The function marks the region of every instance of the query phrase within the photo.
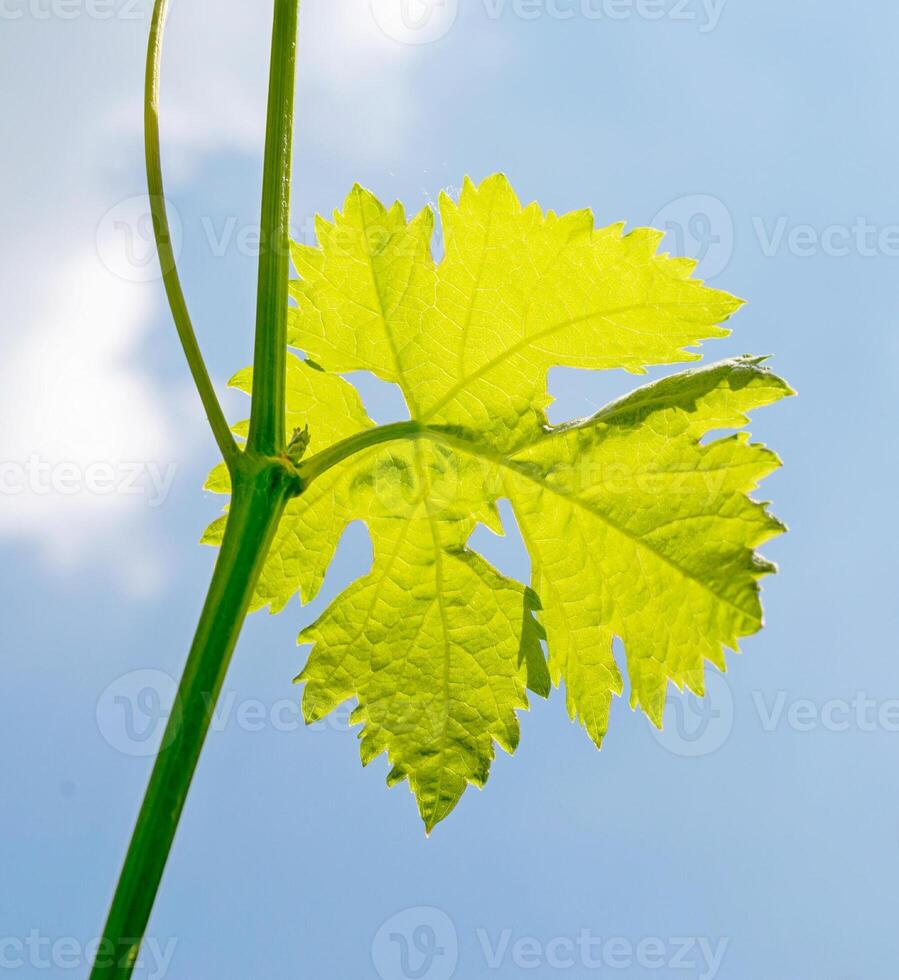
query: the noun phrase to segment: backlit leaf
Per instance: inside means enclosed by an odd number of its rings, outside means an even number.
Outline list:
[[[784,527],[749,495],[780,461],[742,432],[748,412],[792,393],[759,359],[747,356],[681,372],[638,389],[589,418],[553,428],[547,424],[547,371],[558,365],[644,373],[647,366],[695,360],[694,345],[728,333],[721,325],[741,302],[692,278],[695,262],[657,254],[662,233],[643,228],[624,235],[621,224],[597,229],[589,210],[561,216],[519,203],[504,176],[493,176],[476,187],[466,180],[458,203],[443,194],[440,205],[445,254],[438,264],[430,253],[435,218],[428,208],[409,221],[399,203],[388,209],[357,185],[333,221],[317,220],[319,247],[295,246],[289,342],[314,362],[289,358],[288,429],[309,425],[311,441],[299,472],[315,476],[286,512],[259,584],[255,605],[279,610],[298,591],[306,602],[316,595],[345,525],[361,519],[372,537],[373,561],[370,571],[337,598],[300,638],[313,646],[302,674],[304,714],[310,722],[355,698],[363,763],[387,753],[391,783],[408,779],[428,830],[449,813],[469,783],[484,785],[497,743],[511,753],[519,741],[517,711],[527,706],[526,689],[546,697],[552,684],[565,686],[568,709],[598,746],[607,730],[611,699],[622,692],[625,666],[632,702],[660,725],[669,681],[702,694],[705,661],[725,670],[724,650],[762,627],[758,580],[774,568],[754,550]],[[528,586],[500,575],[467,544],[478,522],[502,534],[496,502],[508,498],[533,564]],[[364,369],[400,386],[412,421],[391,430],[374,430],[354,390],[339,374]],[[208,488],[227,493],[227,472],[211,476]],[[615,662],[614,638],[621,640],[627,664]],[[215,544],[223,528],[219,522],[206,535]],[[235,384],[248,391],[251,378],[241,373]]]

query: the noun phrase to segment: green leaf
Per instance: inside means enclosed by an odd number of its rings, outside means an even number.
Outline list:
[[[598,746],[605,735],[612,698],[623,691],[623,676],[612,651],[615,636],[623,642],[633,704],[660,725],[669,680],[702,694],[705,660],[725,670],[724,651],[762,626],[758,579],[774,569],[754,549],[784,528],[748,495],[780,462],[742,432],[708,441],[709,433],[743,428],[748,412],[792,393],[758,358],[743,357],[684,372],[645,386],[587,419],[554,428],[546,422],[548,368],[560,365],[643,373],[648,365],[697,359],[690,346],[727,333],[720,325],[741,302],[692,278],[693,261],[655,254],[662,234],[644,228],[624,235],[620,224],[597,230],[588,211],[559,216],[519,204],[504,176],[493,176],[477,187],[466,181],[458,203],[440,198],[446,255],[438,265],[430,255],[433,215],[428,208],[408,222],[399,203],[388,209],[357,185],[332,223],[318,219],[319,247],[294,246],[294,261],[301,279],[292,284],[288,342],[314,359],[316,369],[292,357],[288,381],[288,428],[309,425],[310,444],[299,467],[306,489],[290,505],[263,573],[254,605],[280,609],[298,590],[306,602],[316,594],[346,524],[364,520],[373,542],[373,567],[300,636],[313,647],[300,679],[306,720],[317,720],[347,700],[356,699],[363,763],[388,753],[391,783],[408,779],[428,831],[452,810],[468,783],[484,785],[497,743],[511,753],[519,739],[516,711],[527,706],[526,688],[544,696],[564,681],[568,708]],[[533,564],[530,587],[502,576],[467,545],[478,522],[502,534],[496,502],[508,498]],[[337,373],[362,369],[401,386],[412,421],[373,429],[353,390]],[[228,490],[220,471],[208,486]]]
[[[698,359],[684,349],[703,339],[728,335],[718,324],[738,309],[742,302],[689,278],[695,262],[655,255],[664,233],[642,228],[623,236],[621,223],[595,230],[591,211],[544,215],[535,203],[522,209],[506,178],[497,174],[476,187],[466,179],[458,205],[442,193],[440,203],[446,255],[438,268],[428,251],[434,218],[428,208],[407,224],[399,203],[387,210],[370,194],[356,185],[333,224],[318,219],[319,250],[296,245],[293,258],[302,279],[292,287],[300,308],[290,313],[289,340],[332,372],[366,369],[401,386],[413,417],[430,424],[461,426],[507,446],[545,421],[547,369],[559,365],[643,373],[648,365]]]
[[[755,632],[763,625],[757,579],[774,569],[752,550],[785,528],[747,495],[780,463],[776,455],[741,433],[703,445],[700,437],[713,430],[744,426],[745,412],[790,394],[787,386],[748,356],[688,372],[648,385],[586,420],[540,436],[504,465],[503,493],[510,498],[533,564],[533,586],[542,598],[553,680],[565,679],[569,712],[578,716],[598,746],[606,731],[611,695],[621,693],[621,678],[612,654],[612,637],[624,641],[632,700],[660,727],[668,680],[702,695],[704,660],[726,670],[722,646],[737,650],[738,638]]]
[[[439,455],[437,448],[415,448],[407,458],[395,460],[398,467],[416,469],[400,519],[381,515],[370,519],[369,526],[376,546],[373,570],[348,590],[300,638],[316,645],[300,680],[307,682],[303,700],[305,717],[312,722],[354,696],[360,702],[350,721],[363,724],[361,753],[364,764],[387,751],[392,765],[390,784],[409,778],[428,832],[451,811],[468,784],[484,785],[496,742],[511,753],[520,741],[516,709],[526,707],[525,686],[528,660],[543,661],[540,645],[542,630],[531,614],[537,603],[533,593],[496,572],[482,558],[455,542],[462,535],[455,521],[443,519],[429,503],[430,454]]]

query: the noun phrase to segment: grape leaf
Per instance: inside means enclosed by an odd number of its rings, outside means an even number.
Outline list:
[[[254,606],[280,610],[297,591],[305,602],[315,597],[344,527],[352,520],[364,520],[373,542],[373,566],[300,635],[313,648],[302,674],[304,715],[311,723],[353,698],[364,764],[386,752],[391,764],[389,783],[408,779],[428,831],[452,810],[468,784],[484,785],[497,743],[511,753],[519,739],[517,710],[527,707],[527,688],[543,697],[564,681],[568,710],[599,746],[606,732],[612,697],[623,692],[623,678],[612,651],[615,636],[623,642],[633,704],[660,725],[669,681],[702,694],[704,662],[725,670],[723,650],[762,627],[758,580],[774,568],[753,550],[784,527],[748,495],[780,461],[742,432],[706,441],[712,431],[743,429],[748,412],[792,393],[759,359],[747,356],[681,372],[638,389],[589,418],[553,428],[546,420],[548,368],[562,365],[643,373],[650,365],[698,359],[689,346],[728,333],[721,325],[741,302],[690,277],[696,263],[656,253],[662,234],[645,228],[623,235],[621,224],[595,230],[589,210],[561,216],[519,203],[504,176],[493,176],[476,187],[467,180],[457,203],[440,197],[445,254],[439,265],[430,255],[435,216],[428,208],[408,222],[399,203],[387,210],[368,192],[355,186],[333,222],[317,219],[318,247],[295,245],[289,342],[313,360],[288,359],[288,425],[310,429],[307,457],[315,477],[287,510],[258,586]],[[530,586],[503,577],[467,545],[478,522],[502,534],[496,503],[508,498],[533,564]],[[401,388],[412,420],[404,426],[375,430],[352,386],[339,374],[366,369]],[[227,472],[219,469],[206,485],[227,493]],[[234,382],[247,391],[252,379],[243,371]],[[314,463],[344,446],[327,468]],[[204,540],[220,541],[219,521]]]

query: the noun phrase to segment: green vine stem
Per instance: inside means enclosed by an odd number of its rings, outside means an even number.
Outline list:
[[[267,455],[282,453],[285,448],[286,322],[290,255],[289,221],[297,25],[299,0],[275,0],[262,200],[253,395],[247,449]]]
[[[247,471],[250,461],[241,457],[226,532],[196,634],[140,812],[91,975],[92,980],[122,980],[131,976],[205,738],[261,567],[292,487],[288,480],[271,480],[272,471],[263,464],[251,476]]]
[[[134,831],[91,974],[91,980],[125,980],[132,974],[209,725],[263,564],[287,501],[299,492],[301,485],[284,445],[284,371],[288,262],[288,218],[298,0],[275,0],[267,135],[263,177],[262,252],[260,259],[253,423],[246,452],[239,452],[216,397],[191,325],[175,264],[167,222],[160,163],[158,99],[162,41],[169,0],[155,0],[148,51],[145,118],[148,180],[155,233],[166,289],[178,333],[217,442],[232,474],[233,494],[225,534],[192,646]]]

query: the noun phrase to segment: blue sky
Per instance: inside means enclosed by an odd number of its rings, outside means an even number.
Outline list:
[[[749,299],[729,339],[706,345],[705,357],[768,352],[801,396],[758,414],[751,429],[786,461],[763,489],[792,531],[764,549],[782,571],[764,584],[768,627],[746,643],[725,678],[710,671],[708,704],[672,696],[663,736],[619,701],[601,754],[567,718],[560,692],[522,717],[522,743],[514,759],[500,753],[485,792],[469,791],[453,816],[426,841],[407,789],[386,790],[383,759],[362,770],[345,714],[307,730],[296,719],[297,633],[369,560],[365,530],[349,530],[319,601],[247,622],[156,909],[141,978],[365,978],[674,977],[731,980],[893,980],[899,958],[894,896],[899,860],[899,687],[894,540],[899,204],[893,112],[899,8],[816,0],[468,0],[401,6],[394,0],[307,0],[302,11],[293,215],[300,237],[316,212],[330,213],[355,180],[414,209],[471,176],[505,170],[522,198],[559,210],[592,206],[599,222],[657,223],[671,233],[666,246],[696,254],[709,281]],[[1,0],[0,199],[7,229],[0,242],[3,350],[0,374],[4,610],[0,621],[0,972],[22,977],[85,975],[84,955],[100,928],[149,770],[152,739],[168,687],[182,664],[214,556],[194,542],[221,504],[199,488],[215,457],[146,251],[139,107],[148,6],[138,0]],[[212,20],[200,4],[175,3],[163,83],[164,154],[181,235],[181,265],[201,341],[219,386],[250,359],[269,7],[221,0]],[[587,414],[634,383],[627,375],[554,370],[555,420]],[[478,532],[477,543],[503,571],[526,578],[527,560],[513,533],[504,542]],[[359,384],[379,421],[397,415],[396,393],[364,377]],[[222,394],[235,420],[246,408],[234,393]]]

